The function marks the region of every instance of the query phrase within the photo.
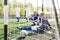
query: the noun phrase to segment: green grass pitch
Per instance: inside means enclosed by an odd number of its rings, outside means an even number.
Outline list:
[[[16,19],[10,19],[8,20],[9,23],[8,23],[8,39],[10,39],[10,40],[18,36],[17,35],[19,35],[19,30],[15,27],[19,25],[20,27],[23,27],[28,25],[31,25],[32,24],[31,22],[28,22],[28,24],[25,19],[22,19],[20,20],[20,23],[17,23],[17,20]],[[0,40],[3,40],[4,39],[4,19],[0,19]],[[53,23],[54,23],[53,20],[49,20],[50,23],[52,22]],[[50,22],[50,21],[52,21]],[[28,38],[27,39],[28,39]],[[43,39],[43,38],[42,39]]]

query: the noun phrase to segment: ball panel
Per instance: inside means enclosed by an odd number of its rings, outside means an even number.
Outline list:
[[[20,32],[20,36],[23,37],[27,36],[28,34],[26,30],[21,30]]]

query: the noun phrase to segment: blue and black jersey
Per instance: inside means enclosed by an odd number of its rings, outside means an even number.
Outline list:
[[[34,20],[38,19],[40,16],[38,13],[37,14],[33,14],[32,17],[34,17]]]

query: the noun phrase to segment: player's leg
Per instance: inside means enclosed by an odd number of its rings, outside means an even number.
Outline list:
[[[31,26],[28,26],[24,27],[19,27],[21,28],[17,27],[19,30],[31,30]]]
[[[33,22],[33,26],[38,24],[38,18],[36,17],[34,17]]]
[[[44,33],[44,29],[45,29],[44,25],[41,25],[41,26],[37,28],[37,33]]]
[[[26,13],[26,19],[27,23],[29,20],[28,19],[28,15]]]
[[[18,18],[19,19],[17,16],[17,22],[19,22]]]
[[[49,28],[50,28],[51,31],[52,28],[49,22],[46,20]]]
[[[20,17],[17,17],[17,22],[20,22]]]
[[[35,21],[32,21],[33,24],[30,26],[35,26],[35,24],[36,26]]]
[[[33,22],[33,20],[31,16],[29,19],[30,22]]]
[[[51,30],[49,26],[45,26],[46,30],[46,31]]]
[[[39,25],[39,19],[36,19],[35,22],[36,25]]]
[[[24,19],[24,15],[22,15],[23,17],[22,18]]]
[[[38,28],[36,29],[40,30],[44,30],[45,26],[44,28],[44,25],[42,25]]]
[[[29,16],[26,17],[27,22],[29,22]]]

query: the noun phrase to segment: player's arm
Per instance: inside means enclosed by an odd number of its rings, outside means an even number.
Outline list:
[[[31,17],[34,21],[34,15],[33,15]]]
[[[40,17],[40,14],[37,15],[39,20]]]
[[[48,21],[47,17],[45,18],[49,27],[50,26],[51,26],[49,22]]]

